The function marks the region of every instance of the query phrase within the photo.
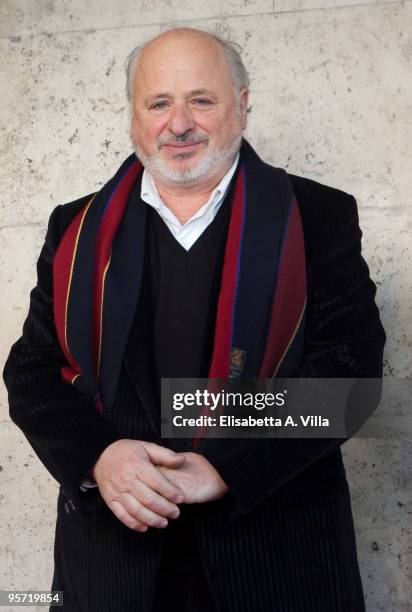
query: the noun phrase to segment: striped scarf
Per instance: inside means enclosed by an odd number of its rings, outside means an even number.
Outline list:
[[[243,139],[238,166],[233,178],[234,186],[218,304],[214,338],[214,345],[209,374],[209,378],[268,378],[291,375],[302,358],[306,293],[306,267],[302,224],[298,205],[287,172],[264,163],[247,141]],[[138,300],[143,268],[146,204],[130,200],[129,196],[143,168],[139,160],[133,154],[126,159],[112,179],[84,206],[65,231],[54,258],[54,316],[58,339],[67,361],[61,372],[63,380],[90,394],[101,412],[114,406],[122,360]]]

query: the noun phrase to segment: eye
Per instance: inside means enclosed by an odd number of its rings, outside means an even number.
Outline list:
[[[163,101],[159,102],[158,102],[150,106],[150,109],[163,109],[167,104],[167,102]]]
[[[206,99],[196,99],[193,101],[197,104],[200,104],[202,106],[207,106],[212,104],[212,102],[210,100]]]

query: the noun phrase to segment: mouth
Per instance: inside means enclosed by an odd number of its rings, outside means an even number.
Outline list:
[[[162,146],[167,149],[173,151],[183,151],[187,152],[188,151],[193,150],[200,145],[204,141],[198,141],[200,142],[192,143],[182,143],[166,144]]]

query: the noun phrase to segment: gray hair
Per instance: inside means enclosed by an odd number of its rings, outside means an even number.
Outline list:
[[[222,48],[229,65],[232,78],[236,91],[239,94],[242,88],[249,88],[249,78],[248,73],[244,65],[239,52],[235,47],[242,48],[236,43],[224,39],[213,33],[193,28],[173,28],[163,33],[178,33],[190,31],[194,33],[197,31],[201,33],[207,34],[217,42]],[[126,60],[125,68],[126,74],[126,92],[129,103],[131,103],[133,98],[133,88],[136,69],[138,61],[144,49],[153,39],[134,48]]]

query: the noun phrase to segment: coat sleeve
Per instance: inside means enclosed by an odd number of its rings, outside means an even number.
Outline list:
[[[343,192],[332,190],[340,195],[316,217],[311,220],[314,238],[308,266],[308,298],[306,322],[304,356],[295,376],[305,378],[380,378],[382,374],[383,351],[385,336],[375,301],[376,288],[369,276],[369,270],[361,255],[361,235],[355,198]],[[227,485],[238,506],[235,515],[246,512],[315,462],[334,452],[346,439],[313,438],[309,439],[217,439],[203,438],[194,450],[203,455],[217,470]]]
[[[32,447],[49,472],[60,484],[66,496],[85,509],[92,499],[80,491],[80,484],[103,450],[111,443],[121,438],[110,421],[99,414],[92,399],[63,381],[60,374],[60,368],[67,364],[56,335],[53,310],[53,258],[61,236],[60,217],[63,207],[59,206],[51,214],[45,241],[37,263],[37,286],[31,291],[29,313],[24,323],[22,336],[12,347],[4,369],[3,376],[8,391],[10,418],[23,432]]]

